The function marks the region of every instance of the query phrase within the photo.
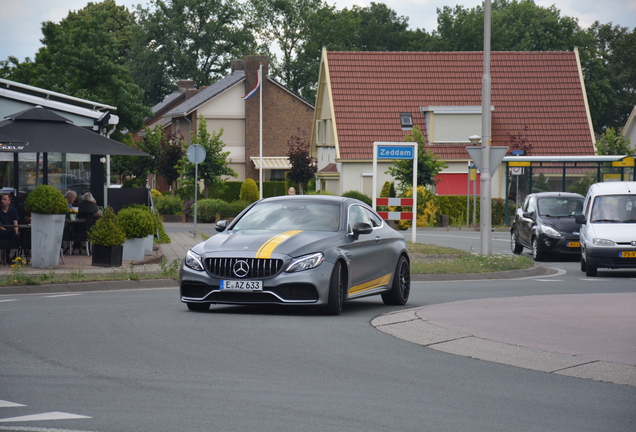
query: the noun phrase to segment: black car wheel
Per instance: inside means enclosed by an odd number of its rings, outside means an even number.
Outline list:
[[[584,258],[584,254],[581,254],[580,268],[582,272],[586,272],[586,263]]]
[[[188,310],[201,312],[205,311],[208,311],[209,309],[210,304],[208,303],[187,303]]]
[[[328,302],[325,309],[325,313],[329,315],[339,315],[342,310],[345,296],[346,278],[344,273],[344,269],[341,262],[339,260],[335,265],[331,278],[329,291]]]
[[[582,258],[582,264],[581,266],[583,271],[583,266],[585,266],[584,272],[585,271],[587,277],[596,277],[597,275],[597,267],[592,266],[588,263],[586,261],[584,265],[583,262],[583,255]]]
[[[387,305],[403,305],[407,303],[410,292],[410,264],[405,256],[400,256],[393,279],[393,282],[391,290],[381,294],[383,302]]]
[[[513,229],[511,232],[511,247],[512,253],[517,255],[521,253],[523,250],[523,245],[519,243],[518,244],[516,233]]]
[[[540,248],[539,242],[537,237],[534,237],[532,241],[532,256],[535,261],[541,261],[543,260],[545,255],[543,251]]]

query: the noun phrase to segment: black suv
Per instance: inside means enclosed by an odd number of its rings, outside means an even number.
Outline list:
[[[581,225],[575,222],[575,216],[582,213],[584,198],[581,194],[561,192],[543,192],[527,195],[522,207],[516,210],[515,219],[511,229],[511,249],[514,254],[520,254],[524,247],[531,249],[534,261],[542,261],[547,254],[555,253],[566,254],[580,254],[579,230]]]

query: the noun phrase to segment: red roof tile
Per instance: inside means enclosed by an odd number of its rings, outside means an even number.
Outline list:
[[[328,52],[327,54],[341,159],[371,159],[373,141],[402,141],[407,132],[401,129],[399,112],[412,112],[414,122],[425,133],[424,117],[420,112],[420,106],[480,106],[483,68],[483,52]],[[594,151],[575,52],[492,52],[491,57],[491,105],[493,105],[491,139],[492,145],[509,145],[508,133],[517,135],[527,125],[527,136],[533,145],[529,155],[593,155]],[[469,159],[464,145],[437,144],[429,147],[443,159]]]

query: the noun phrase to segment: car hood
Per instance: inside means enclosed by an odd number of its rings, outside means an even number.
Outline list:
[[[636,224],[612,223],[594,223],[590,224],[592,232],[591,233],[590,238],[598,238],[611,240],[617,243],[622,243],[636,241],[636,231],[633,229],[636,228]]]
[[[204,254],[208,257],[219,256],[224,256],[260,258],[269,258],[275,254],[284,254],[295,257],[314,252],[322,251],[327,247],[342,238],[342,233],[320,231],[284,230],[277,231],[267,230],[247,230],[235,231],[229,230],[215,235],[206,241],[195,246],[192,250],[199,254]]]
[[[544,217],[543,222],[547,225],[551,226],[557,230],[561,232],[579,232],[581,225],[575,222],[574,216],[569,217]]]

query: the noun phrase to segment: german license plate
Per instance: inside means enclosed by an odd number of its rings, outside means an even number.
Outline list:
[[[636,258],[636,251],[621,251],[623,252],[619,252],[619,257],[624,258]]]
[[[258,280],[257,281],[249,280],[220,280],[220,289],[223,290],[251,291],[262,291],[262,281]]]
[[[580,246],[580,242],[567,242],[567,247],[574,248],[579,248]]]

